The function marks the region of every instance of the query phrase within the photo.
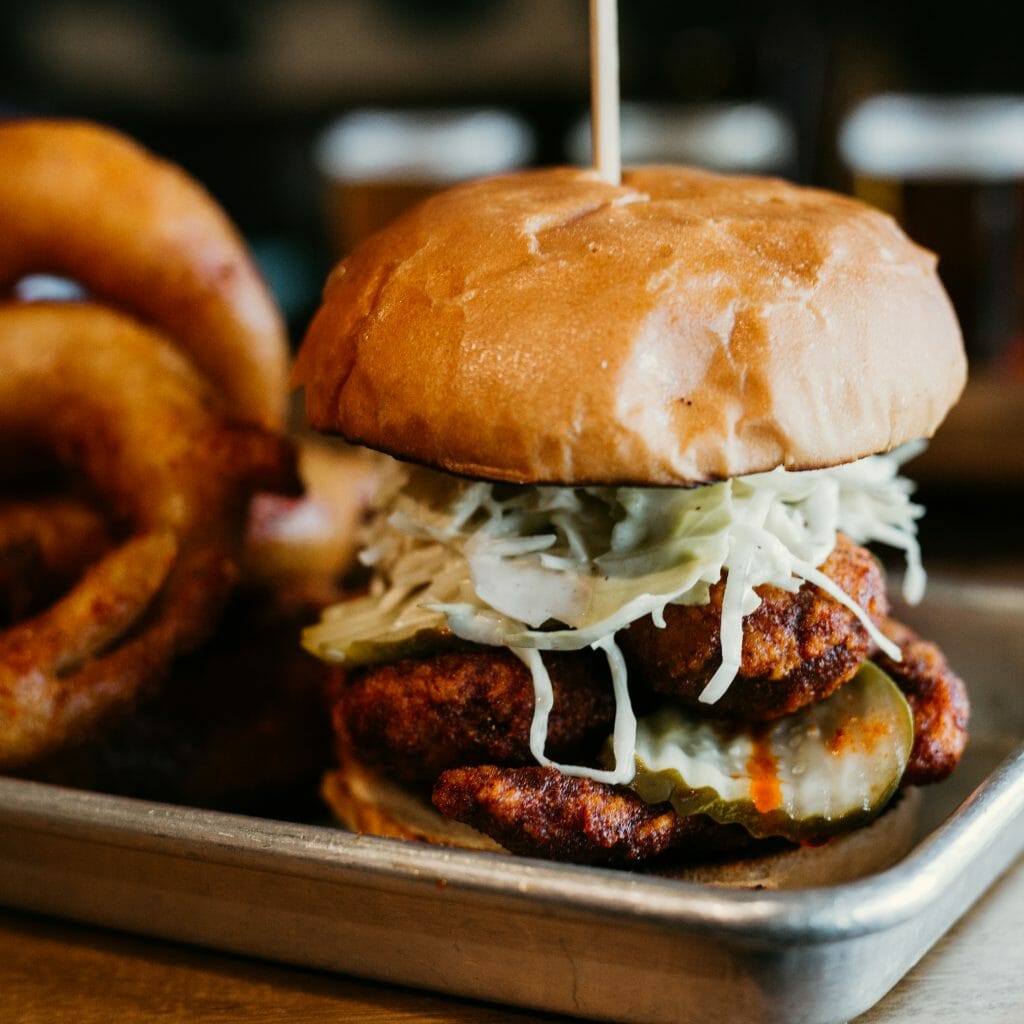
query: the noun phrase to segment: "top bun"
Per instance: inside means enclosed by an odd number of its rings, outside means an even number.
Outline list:
[[[912,243],[889,217],[855,200],[766,178],[725,176],[679,167],[651,167],[625,172],[621,186],[608,185],[593,170],[548,169],[470,182],[436,195],[376,234],[334,270],[297,362],[294,380],[305,387],[309,424],[397,456],[460,474],[524,483],[689,484],[784,466],[793,470],[835,465],[931,435],[961,391],[967,372],[960,331],[931,254]]]

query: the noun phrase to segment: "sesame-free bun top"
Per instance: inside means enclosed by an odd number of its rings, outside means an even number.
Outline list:
[[[619,187],[605,182],[592,170],[556,168],[475,181],[439,193],[376,234],[335,269],[298,358],[294,380],[305,387],[309,424],[405,459],[467,475],[526,483],[686,484],[786,466],[806,469],[845,462],[932,434],[963,388],[966,368],[960,331],[931,254],[913,244],[888,216],[850,198],[769,179],[725,176],[676,166],[627,170]]]

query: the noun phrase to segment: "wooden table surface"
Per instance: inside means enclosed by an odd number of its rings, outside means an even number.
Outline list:
[[[496,1007],[170,944],[0,909],[0,1020],[6,1024],[104,1024],[146,1021],[204,1024],[244,1021],[301,1024],[330,1021],[366,1021],[375,1024],[521,1024],[528,1021],[554,1021],[562,1018]],[[878,1006],[857,1020],[859,1024],[1020,1024],[1024,1016],[1024,864],[1021,859]]]

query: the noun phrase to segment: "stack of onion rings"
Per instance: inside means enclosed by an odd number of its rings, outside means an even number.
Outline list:
[[[48,545],[53,529],[38,522],[26,529],[25,514],[0,505],[0,569],[51,562],[76,584],[50,606],[0,631],[0,770],[18,770],[99,731],[157,688],[176,656],[193,649],[212,632],[238,575],[249,504],[256,491],[296,492],[293,447],[279,434],[286,404],[287,344],[281,320],[238,235],[212,199],[185,174],[108,129],[77,122],[17,121],[0,124],[0,287],[11,295],[26,273],[55,273],[80,283],[96,302],[0,304],[0,465],[5,475],[42,455],[103,513],[103,526],[88,544]],[[36,609],[43,591],[30,585],[8,605]],[[37,507],[39,515],[57,515],[49,504]]]
[[[0,125],[0,294],[34,272],[56,274],[75,280],[96,297],[161,328],[220,390],[232,414],[272,428],[282,427],[287,399],[288,346],[282,320],[233,225],[206,191],[179,168],[158,158],[117,132],[85,121],[12,120]]]
[[[0,634],[0,769],[19,766],[87,733],[99,721],[129,707],[181,652],[193,648],[212,631],[237,574],[237,560],[249,498],[256,489],[292,488],[290,446],[277,435],[223,419],[208,388],[188,364],[154,332],[119,313],[89,304],[0,306],[0,437],[41,447],[58,463],[78,472],[128,539],[93,565],[69,593],[43,613]]]
[[[95,561],[112,546],[111,531],[100,511],[81,499],[68,495],[0,500],[0,626],[8,625],[37,611],[67,588]]]

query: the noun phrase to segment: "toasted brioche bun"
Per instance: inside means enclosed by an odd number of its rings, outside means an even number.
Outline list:
[[[489,837],[462,823],[445,818],[433,806],[389,780],[367,768],[349,756],[345,756],[343,768],[326,774],[322,780],[321,795],[337,819],[355,832],[392,838],[420,840],[434,844],[504,853],[500,846]]]
[[[655,873],[682,880],[740,888],[793,889],[851,881],[891,867],[910,851],[915,841],[920,794],[917,789],[907,789],[871,824],[814,847],[802,846],[761,855],[699,864],[659,865]],[[326,774],[320,792],[336,819],[357,833],[425,842],[464,849],[507,853],[487,835],[444,817],[426,802],[347,755],[341,769]]]
[[[305,387],[309,424],[396,456],[457,473],[523,483],[688,484],[781,467],[799,469],[839,464],[932,434],[963,388],[966,367],[960,331],[931,254],[913,244],[889,217],[853,199],[768,179],[726,176],[676,167],[652,167],[624,173],[622,186],[609,185],[591,170],[549,169],[472,182],[433,197],[374,236],[334,271],[298,359],[294,379]]]

